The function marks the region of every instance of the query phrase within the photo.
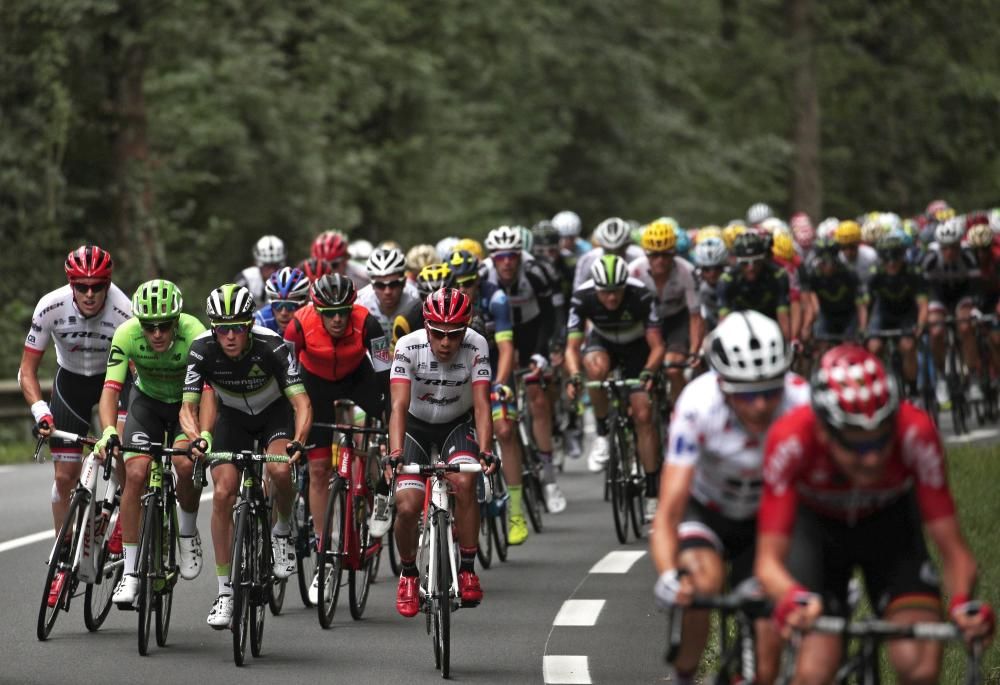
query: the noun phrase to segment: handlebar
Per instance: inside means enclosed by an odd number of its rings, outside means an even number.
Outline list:
[[[587,388],[601,388],[605,389],[614,388],[632,388],[644,386],[644,382],[637,379],[620,379],[618,380],[586,381],[582,384]]]
[[[918,639],[948,641],[961,639],[961,632],[955,624],[946,622],[921,622],[907,625],[874,619],[851,621],[843,617],[831,616],[820,616],[809,630],[812,632],[845,635],[851,637],[861,637],[876,636],[883,639]]]
[[[349,424],[314,422],[310,425],[315,428],[323,428],[345,433],[358,434],[369,434],[383,436],[387,436],[388,430],[383,427],[372,427],[356,426]]]
[[[414,464],[408,464],[399,466],[398,473],[408,475],[422,475],[427,476],[449,472],[474,473],[481,473],[483,470],[482,465],[478,463],[469,463],[449,464],[442,462],[430,465]]]

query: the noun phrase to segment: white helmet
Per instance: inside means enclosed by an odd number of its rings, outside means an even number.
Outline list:
[[[780,232],[790,232],[788,224],[784,221],[776,217],[772,216],[760,222],[759,227],[760,229],[772,234]]]
[[[348,254],[351,260],[362,262],[366,261],[370,256],[374,248],[371,242],[363,239],[351,241],[348,246]]]
[[[774,212],[767,203],[759,202],[750,206],[746,214],[746,220],[748,225],[756,225],[774,216]]]
[[[822,239],[833,239],[836,230],[840,223],[839,219],[835,217],[828,217],[817,225],[816,230],[817,238]]]
[[[728,255],[728,252],[724,241],[720,238],[712,236],[704,239],[695,246],[694,251],[693,258],[697,266],[702,267],[712,267],[724,265]]]
[[[485,240],[485,246],[487,250],[491,252],[510,251],[521,251],[523,248],[523,241],[520,227],[513,227],[504,225],[490,231]]]
[[[624,220],[617,217],[611,217],[601,222],[594,231],[594,240],[602,247],[608,250],[616,250],[625,246],[630,238],[630,225]]]
[[[624,260],[619,256],[612,254],[607,254],[593,262],[590,268],[590,273],[595,285],[599,289],[611,289],[623,286],[628,279],[628,269]]]
[[[770,389],[784,386],[784,375],[792,362],[792,353],[783,338],[780,327],[775,321],[756,311],[749,310],[732,312],[705,338],[704,349],[710,365],[719,375],[721,389],[726,392],[738,392]]]
[[[369,257],[366,264],[366,269],[368,274],[371,278],[388,276],[403,273],[406,267],[406,258],[400,250],[393,248],[389,249],[383,248],[378,248],[373,251]]]
[[[574,211],[565,210],[559,212],[552,218],[551,222],[556,229],[561,238],[576,237],[580,235],[582,228],[581,218]]]
[[[265,235],[257,241],[252,251],[253,257],[257,266],[277,264],[284,264],[287,256],[284,243],[281,239],[273,235]]]
[[[454,236],[449,236],[438,241],[435,246],[435,249],[441,261],[446,261],[450,255],[455,244],[459,242],[459,238]]]
[[[942,245],[954,245],[960,242],[964,234],[964,219],[961,217],[954,217],[939,224],[935,230],[935,238],[938,243]]]

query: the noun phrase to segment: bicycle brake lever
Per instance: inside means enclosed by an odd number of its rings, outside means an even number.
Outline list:
[[[37,440],[36,447],[34,452],[33,459],[36,463],[44,463],[44,458],[42,455],[42,447],[46,440],[46,438],[40,435]]]

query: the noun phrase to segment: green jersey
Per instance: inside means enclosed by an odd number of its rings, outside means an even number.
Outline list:
[[[134,365],[136,373],[135,384],[140,391],[152,398],[167,403],[181,402],[190,346],[195,338],[207,329],[195,316],[181,313],[172,343],[168,349],[161,353],[154,352],[147,342],[138,319],[130,319],[118,327],[112,339],[104,386],[121,390],[126,378],[130,360]]]

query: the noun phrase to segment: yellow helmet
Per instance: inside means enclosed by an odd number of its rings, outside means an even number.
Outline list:
[[[448,288],[453,287],[453,275],[448,263],[433,263],[425,266],[421,269],[416,278],[416,285],[422,296],[425,296],[441,288]]]
[[[834,233],[835,242],[840,245],[847,245],[856,244],[861,241],[861,229],[858,223],[852,220],[846,220],[839,223]]]
[[[677,243],[677,236],[674,227],[668,222],[658,220],[647,225],[643,231],[641,239],[641,247],[645,250],[653,252],[661,252],[674,250]]]
[[[737,236],[747,231],[746,226],[740,224],[731,224],[722,229],[722,236],[728,250],[731,250]]]
[[[695,246],[707,238],[711,238],[713,237],[721,239],[723,238],[723,231],[719,226],[713,225],[709,225],[698,229],[695,239]]]
[[[792,235],[785,231],[775,231],[772,235],[772,254],[777,258],[785,260],[789,260],[793,259],[796,253],[794,246]]]
[[[485,259],[485,254],[483,246],[479,241],[469,238],[463,238],[456,243],[452,248],[452,253],[464,250],[470,252],[478,259],[481,261]]]

